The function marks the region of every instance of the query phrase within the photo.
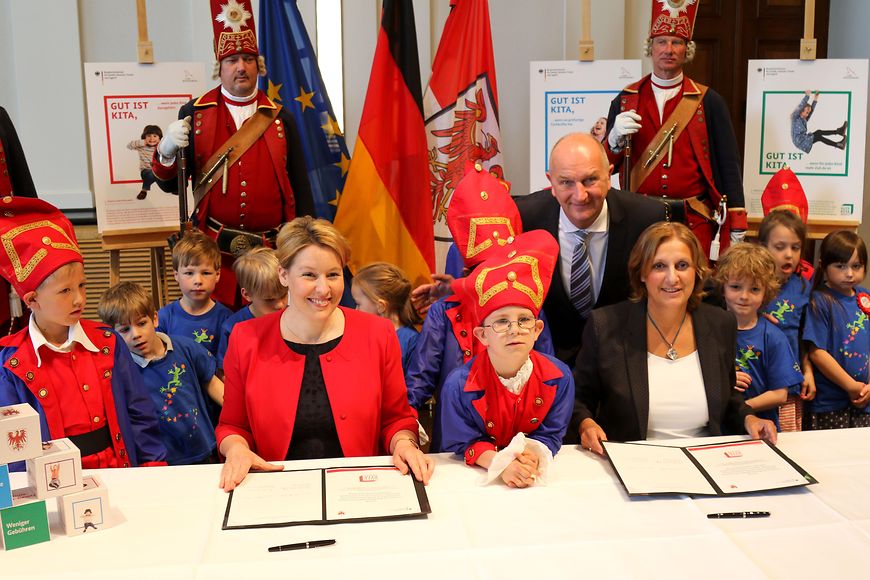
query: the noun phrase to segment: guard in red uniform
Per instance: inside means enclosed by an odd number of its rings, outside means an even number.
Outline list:
[[[569,368],[556,358],[531,350],[545,323],[537,318],[550,284],[558,255],[558,243],[547,231],[536,230],[519,235],[515,242],[484,261],[468,277],[455,281],[452,288],[462,303],[471,306],[475,338],[485,350],[449,376],[442,390],[441,432],[443,449],[463,456],[468,465],[480,465],[488,470],[486,481],[500,478],[511,487],[527,487],[535,482],[558,451],[569,422],[574,402],[574,382]]]
[[[211,0],[215,41],[214,47],[220,86],[181,107],[178,120],[170,124],[156,150],[152,168],[159,180],[176,180],[178,148],[186,147],[187,168],[193,184],[195,201],[194,222],[217,241],[223,255],[221,278],[212,298],[236,310],[242,304],[232,266],[234,256],[257,244],[273,246],[279,226],[297,216],[313,214],[313,201],[301,144],[293,116],[257,89],[257,77],[265,74],[265,64],[258,51],[253,18],[248,0]]]
[[[165,465],[166,451],[159,437],[156,412],[124,342],[113,330],[100,323],[80,320],[85,304],[85,281],[83,263],[72,225],[55,207],[38,199],[5,197],[0,200],[0,233],[6,250],[0,253],[0,274],[10,282],[32,312],[28,327],[0,340],[0,406],[27,403],[39,413],[42,435],[45,440],[67,437],[81,450],[83,468],[126,467],[144,465]],[[20,471],[25,465],[20,461],[11,468]]]
[[[708,255],[716,233],[720,234],[722,251],[732,242],[742,240],[747,226],[740,163],[736,139],[726,104],[720,95],[713,90],[684,76],[683,65],[694,57],[695,45],[691,40],[699,1],[654,0],[647,54],[652,57],[653,73],[626,87],[612,103],[608,117],[606,147],[610,161],[622,177],[622,188],[658,198],[668,206],[669,219],[686,223],[697,236]],[[718,255],[714,244],[713,259]]]

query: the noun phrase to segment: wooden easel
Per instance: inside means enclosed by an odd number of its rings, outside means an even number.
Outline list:
[[[579,49],[578,60],[582,62],[590,62],[594,61],[594,42],[591,38],[591,0],[582,0],[581,5],[581,36],[578,49]]]
[[[809,255],[811,263],[814,255],[814,241],[822,239],[831,232],[846,229],[856,231],[861,221],[838,221],[818,219],[808,219],[807,226],[807,247],[804,252],[805,256]],[[816,59],[817,42],[814,36],[814,18],[815,0],[806,0],[805,9],[804,36],[801,40],[800,49],[800,60],[806,60],[811,61]],[[757,238],[758,230],[762,218],[749,218],[749,227],[746,235]]]
[[[150,252],[150,272],[152,295],[155,307],[159,308],[168,302],[168,293],[165,262],[165,252],[168,237],[177,231],[177,227],[137,228],[105,232],[101,233],[101,248],[110,253],[109,285],[114,285],[120,281],[120,250],[149,248]],[[153,46],[148,36],[145,0],[136,0],[137,6],[138,38],[137,49],[139,64],[153,64]]]

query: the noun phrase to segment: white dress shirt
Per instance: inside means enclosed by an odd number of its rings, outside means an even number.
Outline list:
[[[656,102],[659,114],[659,123],[663,122],[663,114],[665,103],[676,96],[679,92],[683,81],[683,73],[672,79],[662,79],[658,77],[654,73],[651,75],[652,89]]]
[[[69,328],[67,340],[61,346],[56,346],[50,343],[46,338],[35,322],[35,317],[31,314],[29,322],[29,333],[36,356],[37,363],[37,367],[41,367],[41,359],[39,348],[44,346],[58,353],[66,353],[72,350],[76,342],[80,343],[86,350],[93,352],[99,352],[99,350],[85,333],[79,322]]]
[[[592,306],[596,303],[602,283],[607,249],[608,239],[609,216],[607,200],[605,198],[600,215],[586,230],[588,234],[586,241],[592,280]],[[559,236],[561,274],[562,282],[567,294],[570,296],[570,289],[571,270],[574,252],[578,239],[576,233],[579,229],[571,223],[564,211],[560,207],[559,226],[558,230]]]

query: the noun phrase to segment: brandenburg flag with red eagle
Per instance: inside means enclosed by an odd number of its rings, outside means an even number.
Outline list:
[[[466,161],[479,162],[498,178],[504,179],[503,165],[498,118],[498,104],[495,70],[487,0],[451,0],[451,9],[439,43],[428,88],[424,96],[425,121],[429,152],[430,185],[433,204],[433,218],[435,238],[438,243],[438,263],[443,265],[447,243],[452,240],[446,223],[447,210],[455,187],[463,175]]]
[[[352,249],[349,267],[353,273],[373,261],[386,261],[399,266],[415,286],[429,280],[434,268],[434,252],[431,199],[427,185],[427,146],[423,120],[422,96],[412,0],[385,0],[373,65],[357,138],[344,190],[339,202],[335,225],[347,237]]]

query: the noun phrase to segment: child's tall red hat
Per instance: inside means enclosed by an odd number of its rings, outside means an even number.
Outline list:
[[[0,241],[2,245],[0,252],[0,273],[22,297],[29,292],[35,290],[46,278],[63,265],[74,262],[84,263],[77,243],[73,226],[56,207],[40,199],[8,196],[0,199]]]

